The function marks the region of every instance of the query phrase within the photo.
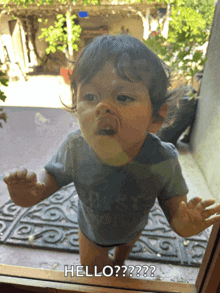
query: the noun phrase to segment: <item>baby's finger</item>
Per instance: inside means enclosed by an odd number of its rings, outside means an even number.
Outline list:
[[[201,202],[197,205],[197,209],[200,211],[202,211],[206,208],[214,204],[215,202],[215,200],[213,199],[208,199],[210,200],[205,200]]]
[[[9,173],[6,173],[3,178],[3,180],[6,184],[10,181],[9,177]]]
[[[12,181],[17,180],[17,170],[19,169],[15,168],[11,170],[8,177],[8,181]]]
[[[220,203],[218,204],[213,208],[215,213],[220,214]]]
[[[209,227],[219,221],[220,221],[220,216],[218,216],[220,215],[216,216],[211,219],[206,220],[205,222],[207,226],[208,227]]]
[[[203,216],[206,218],[208,218],[213,215],[217,213],[218,214],[220,214],[220,204],[219,204],[217,205],[215,206],[217,207],[207,209],[203,211]]]
[[[196,207],[198,203],[202,201],[202,198],[196,197],[195,197],[190,200],[189,201],[187,204],[187,207],[191,209],[195,208]]]
[[[26,168],[22,166],[22,167],[19,168],[17,172],[17,178],[20,179],[25,179],[27,174],[27,169]]]
[[[37,177],[35,172],[31,171],[29,171],[26,177],[28,181],[35,181],[36,182],[37,181]]]

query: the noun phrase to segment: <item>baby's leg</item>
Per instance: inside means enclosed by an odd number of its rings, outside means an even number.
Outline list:
[[[107,265],[109,265],[113,267],[113,261],[109,259],[108,254],[109,248],[105,248],[98,246],[89,240],[82,234],[80,228],[79,231],[79,247],[80,255],[81,265],[84,266],[84,270],[86,270],[86,266],[89,268],[87,269],[89,274],[93,274],[95,273],[94,268],[94,266],[97,266],[97,273],[101,272],[103,268]]]
[[[115,247],[114,254],[113,259],[114,257],[114,265],[116,265],[123,266],[125,261],[132,249],[135,243],[140,237],[142,233],[142,231],[135,239],[128,243],[120,246]]]

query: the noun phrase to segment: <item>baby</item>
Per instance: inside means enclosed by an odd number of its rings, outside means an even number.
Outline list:
[[[78,206],[79,244],[81,264],[94,274],[94,265],[100,273],[105,265],[116,266],[122,266],[148,222],[148,214],[157,199],[172,229],[179,235],[183,237],[189,237],[198,234],[216,222],[220,220],[220,215],[216,215],[210,220],[209,217],[220,211],[220,203],[211,209],[205,209],[214,203],[214,199],[206,200],[196,197],[187,202],[188,188],[182,174],[178,158],[178,152],[173,144],[163,142],[155,135],[161,127],[167,115],[168,109],[166,102],[168,98],[167,91],[169,80],[165,71],[165,66],[159,58],[139,40],[129,35],[104,35],[94,39],[81,53],[76,64],[71,77],[71,87],[73,95],[71,111],[76,111],[80,129],[74,132],[69,133],[67,137],[51,160],[38,175],[24,167],[14,170],[3,179],[7,186],[11,197],[15,204],[24,207],[29,207],[35,205],[51,195],[64,186],[74,182],[79,197]],[[114,256],[110,257],[107,253],[111,247],[115,247]]]

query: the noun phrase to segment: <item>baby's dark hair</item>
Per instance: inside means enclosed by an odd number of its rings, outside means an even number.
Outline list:
[[[72,106],[68,107],[61,101],[64,106],[69,109],[70,112],[76,112],[77,108],[77,87],[80,82],[84,85],[88,83],[98,72],[102,70],[106,63],[111,62],[120,78],[129,81],[142,81],[144,85],[148,88],[153,110],[153,116],[155,121],[163,121],[165,118],[160,117],[158,111],[165,102],[166,104],[172,93],[167,94],[167,90],[170,85],[171,70],[157,55],[142,42],[136,38],[126,34],[114,36],[105,34],[97,37],[85,47],[79,56],[72,73],[71,78]]]

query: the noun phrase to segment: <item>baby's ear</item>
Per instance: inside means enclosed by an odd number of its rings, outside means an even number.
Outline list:
[[[158,112],[159,116],[164,119],[160,119],[163,121],[159,121],[155,122],[155,119],[152,118],[152,121],[148,129],[149,132],[153,133],[157,133],[160,129],[163,123],[167,116],[168,112],[168,104],[163,104],[159,111]]]

